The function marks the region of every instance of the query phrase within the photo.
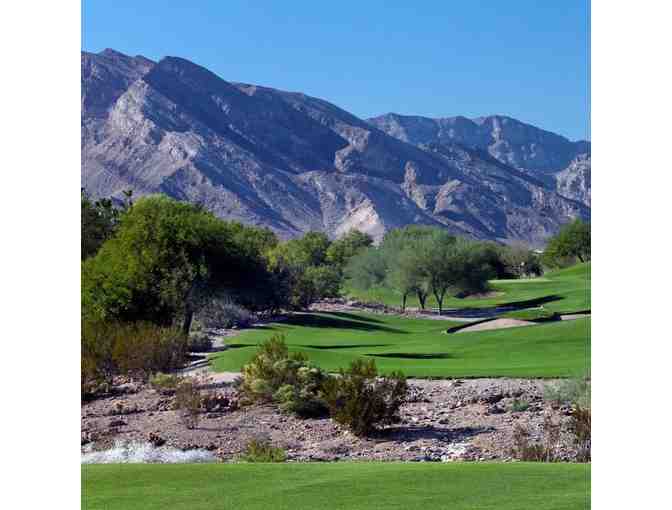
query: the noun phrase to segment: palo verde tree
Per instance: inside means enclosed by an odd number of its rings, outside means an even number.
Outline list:
[[[222,289],[237,290],[256,278],[263,267],[240,242],[236,242],[236,235],[240,236],[240,227],[223,221],[199,206],[177,201],[164,196],[153,196],[140,199],[123,217],[115,234],[105,242],[97,254],[83,263],[82,286],[83,317],[94,319],[115,319],[125,321],[145,320],[159,324],[171,324],[180,323],[183,333],[188,334],[194,313],[207,296]]]

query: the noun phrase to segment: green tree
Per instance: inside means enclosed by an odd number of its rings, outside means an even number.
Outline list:
[[[117,225],[122,210],[118,208],[114,207],[112,200],[104,198],[96,201],[91,200],[84,189],[81,190],[81,261],[89,257],[95,255],[104,242],[112,236]]]
[[[250,257],[251,253],[235,242],[237,225],[224,222],[198,206],[173,200],[163,195],[141,198],[123,216],[115,234],[103,244],[96,256],[88,259],[83,263],[82,286],[83,315],[99,319],[117,319],[125,321],[147,320],[159,324],[170,324],[180,320],[183,333],[188,333],[194,313],[208,295],[223,289],[236,290],[243,288],[263,274],[262,257]]]
[[[561,259],[571,258],[575,258],[582,262],[590,260],[591,256],[591,239],[590,224],[577,219],[562,228],[557,235],[550,239],[544,253],[544,260],[556,265]]]
[[[331,243],[326,252],[326,261],[331,265],[335,266],[338,270],[342,272],[351,258],[373,244],[373,240],[371,236],[356,230],[350,230],[346,235]]]

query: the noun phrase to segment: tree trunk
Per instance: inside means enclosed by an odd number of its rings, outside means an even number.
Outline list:
[[[443,315],[442,314],[442,307],[443,295],[434,294],[438,304],[439,316]]]
[[[405,312],[406,304],[407,295],[405,292],[402,296],[402,312]]]
[[[425,309],[426,295],[420,291],[417,291],[418,300],[419,300],[422,311],[423,310]]]
[[[183,323],[182,327],[182,331],[183,335],[188,336],[193,318],[193,311],[189,306],[185,311]]]
[[[581,254],[577,254],[578,257],[581,263],[585,262],[584,261],[584,259],[582,255]]]

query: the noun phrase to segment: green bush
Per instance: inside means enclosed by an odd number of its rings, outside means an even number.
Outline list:
[[[398,411],[406,396],[408,387],[403,374],[397,371],[389,376],[379,377],[374,359],[364,360],[356,359],[351,364],[348,370],[341,369],[339,376],[326,379],[323,384],[323,396],[328,405],[332,418],[339,423],[348,427],[355,435],[364,436],[374,431],[377,426],[389,424],[398,421]]]
[[[526,411],[529,407],[530,405],[528,401],[522,400],[514,399],[511,406],[511,411],[514,412],[522,412]]]
[[[242,459],[244,462],[261,463],[271,463],[283,462],[287,459],[286,452],[282,448],[272,446],[268,439],[255,438],[250,440],[246,446]]]
[[[320,396],[320,392],[324,382],[329,377],[321,369],[307,365],[298,368],[294,384],[286,384],[281,386],[276,392],[273,397],[283,411],[293,413],[302,417],[318,417],[327,414],[328,408],[325,402]]]
[[[326,411],[326,405],[319,396],[321,387],[327,376],[321,369],[308,364],[307,359],[303,353],[289,353],[283,335],[275,335],[261,344],[252,360],[242,368],[242,380],[239,387],[243,400],[249,403],[254,402],[277,402],[281,409],[305,417],[311,417],[323,415]]]

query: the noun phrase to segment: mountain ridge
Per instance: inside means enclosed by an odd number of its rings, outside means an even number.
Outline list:
[[[441,226],[454,233],[478,238],[540,245],[564,223],[576,217],[589,218],[590,208],[572,196],[563,196],[549,185],[548,169],[535,173],[503,162],[488,152],[446,138],[413,145],[323,99],[256,85],[226,81],[205,68],[180,57],[166,57],[156,62],[141,56],[131,57],[109,49],[98,54],[82,52],[82,184],[94,196],[120,196],[123,189],[133,188],[138,196],[161,192],[182,200],[199,202],[219,216],[271,228],[284,238],[296,236],[310,230],[321,230],[334,237],[356,227],[379,238],[389,229],[413,223]],[[571,195],[577,190],[583,198],[587,191],[569,175],[564,179],[566,194]]]

